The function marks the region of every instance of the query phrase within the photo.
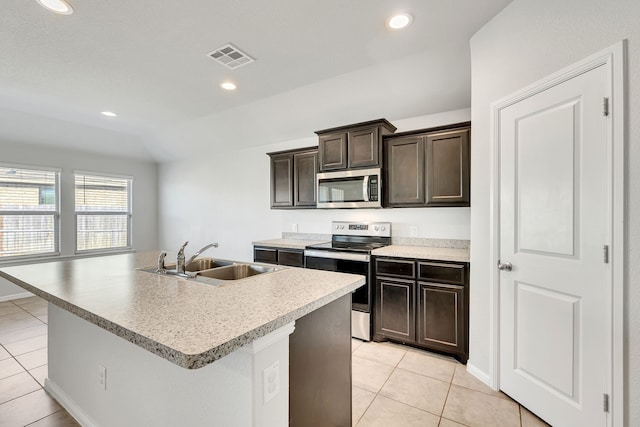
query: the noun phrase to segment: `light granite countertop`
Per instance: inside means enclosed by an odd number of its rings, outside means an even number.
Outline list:
[[[251,242],[255,246],[262,246],[282,248],[300,249],[304,249],[306,246],[318,244],[325,243],[332,239],[324,240],[308,240],[300,239],[282,238],[280,239],[274,239],[257,241]]]
[[[372,251],[372,255],[394,257],[431,260],[455,261],[462,262],[469,262],[469,248],[451,248],[437,247],[415,246],[389,245]]]
[[[154,274],[136,269],[155,265],[159,252],[146,252],[51,262],[2,268],[0,272],[1,276],[50,302],[179,366],[190,369],[200,368],[281,327],[351,292],[364,284],[363,276],[325,271],[289,268],[215,286],[171,276]]]

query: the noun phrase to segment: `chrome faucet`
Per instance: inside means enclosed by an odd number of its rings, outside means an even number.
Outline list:
[[[186,266],[192,262],[205,251],[210,248],[214,247],[218,247],[218,243],[212,243],[205,246],[199,250],[185,262],[185,257],[184,250],[188,243],[187,240],[178,251],[176,267],[176,274],[186,274]]]
[[[212,243],[205,246],[199,250],[191,257],[186,261],[185,266],[191,263],[192,262],[205,251],[208,249],[213,247],[216,248],[218,247],[218,243]]]
[[[186,273],[185,266],[185,258],[184,249],[187,245],[190,242],[186,241],[180,248],[177,255],[176,269],[176,273],[179,274],[184,274]]]

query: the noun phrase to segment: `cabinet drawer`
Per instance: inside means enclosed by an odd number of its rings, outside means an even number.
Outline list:
[[[449,264],[429,262],[418,262],[418,275],[419,279],[437,282],[463,285],[465,282],[465,265],[461,264]]]
[[[278,253],[276,249],[264,248],[259,248],[255,247],[254,250],[254,262],[261,262],[268,263],[277,264],[278,260]]]
[[[413,278],[415,277],[415,261],[409,261],[383,258],[381,259],[376,259],[376,275],[382,275],[398,277]]]
[[[283,265],[297,267],[304,267],[304,255],[303,251],[291,250],[278,250],[278,264]]]

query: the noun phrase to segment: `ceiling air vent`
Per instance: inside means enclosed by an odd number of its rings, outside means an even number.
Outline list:
[[[227,44],[207,54],[210,57],[230,69],[235,69],[253,62],[256,61],[248,55],[237,48],[230,44]]]

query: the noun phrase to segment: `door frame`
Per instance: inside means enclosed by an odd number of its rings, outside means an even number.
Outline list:
[[[610,398],[607,425],[614,427],[623,427],[625,414],[624,339],[625,326],[624,315],[625,215],[625,182],[626,164],[625,160],[626,134],[626,52],[627,40],[622,40],[614,45],[560,70],[491,104],[490,156],[490,308],[490,386],[496,390],[500,389],[500,275],[496,267],[499,259],[500,247],[500,112],[507,107],[600,66],[606,66],[609,97],[609,119],[607,131],[607,166],[608,188],[607,231],[609,250],[610,271],[608,278],[611,289],[608,302],[609,322],[607,378]]]

